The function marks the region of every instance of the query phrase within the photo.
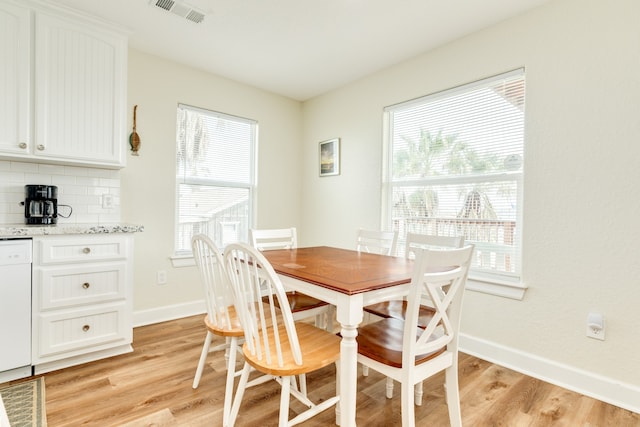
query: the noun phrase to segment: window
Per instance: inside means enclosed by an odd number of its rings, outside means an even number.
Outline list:
[[[386,143],[388,148],[388,170],[385,177],[384,216],[388,227],[398,231],[399,237],[398,249],[404,250],[404,240],[407,232],[443,235],[464,235],[467,242],[475,244],[476,251],[470,277],[489,282],[519,282],[521,270],[522,194],[525,88],[524,69],[512,72],[385,108]]]
[[[188,255],[191,251],[191,239],[194,234],[202,233],[208,235],[221,248],[229,243],[239,241],[247,241],[253,207],[253,197],[255,190],[255,154],[257,125],[255,121],[179,104],[177,111],[177,162],[176,166],[177,198],[176,255]]]

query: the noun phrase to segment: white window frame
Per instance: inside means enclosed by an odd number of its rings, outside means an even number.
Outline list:
[[[180,177],[176,172],[176,189],[175,194],[176,202],[175,225],[174,238],[175,244],[174,255],[170,257],[174,267],[179,267],[195,265],[191,251],[179,250],[177,246],[178,242],[179,226],[179,192],[181,184],[196,185],[202,185],[231,188],[239,188],[248,190],[248,204],[247,229],[253,226],[255,219],[255,207],[257,187],[256,177],[257,173],[257,165],[258,123],[254,120],[196,107],[184,104],[179,104],[177,108],[183,108],[198,112],[202,114],[236,122],[245,123],[251,126],[252,134],[252,138],[249,156],[250,168],[250,182],[242,183],[231,181],[225,181],[217,179],[200,177]],[[231,223],[226,220],[214,225],[222,231],[221,227],[231,225],[237,230],[239,223]],[[240,241],[248,241],[248,235],[243,239]]]
[[[393,169],[392,137],[393,133],[392,112],[400,106],[406,106],[428,102],[438,98],[443,98],[462,93],[497,80],[517,75],[524,75],[524,68],[513,71],[422,97],[409,101],[389,106],[384,109],[383,130],[383,144],[384,148],[383,157],[382,214],[382,228],[387,229],[393,229],[393,188],[410,185],[414,186],[439,185],[499,181],[503,182],[514,181],[517,185],[517,208],[516,222],[517,232],[516,243],[520,261],[517,273],[511,277],[471,270],[467,284],[467,289],[504,297],[521,300],[524,296],[527,287],[522,279],[522,241],[523,219],[523,188],[524,166],[517,172],[508,172],[471,176],[451,177],[447,176],[403,181],[398,180],[394,181],[392,177]]]

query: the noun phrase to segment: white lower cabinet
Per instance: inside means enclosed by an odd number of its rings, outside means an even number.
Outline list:
[[[133,236],[125,234],[99,235],[34,237],[33,285],[33,323],[32,360],[36,374],[132,351],[132,270]]]

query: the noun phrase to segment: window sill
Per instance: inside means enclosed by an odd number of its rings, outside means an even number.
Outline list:
[[[469,277],[465,289],[488,294],[513,299],[522,300],[528,287],[523,282],[513,282],[475,277]]]
[[[195,261],[193,256],[191,255],[175,255],[168,257],[171,261],[174,268],[188,267],[195,266]]]

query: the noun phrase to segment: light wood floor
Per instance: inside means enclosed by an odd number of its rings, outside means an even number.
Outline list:
[[[222,353],[211,353],[198,390],[191,389],[193,376],[205,334],[202,315],[134,329],[134,353],[45,374],[48,427],[71,426],[221,426],[224,392],[224,365]],[[467,426],[640,426],[640,415],[580,395],[461,353],[459,366],[463,424]],[[357,422],[361,427],[384,427],[400,425],[399,386],[394,399],[386,400],[384,378],[372,370],[368,377],[358,376]],[[245,395],[237,426],[276,426],[280,386],[272,382],[249,390]],[[448,426],[448,415],[443,395],[443,376],[439,375],[424,383],[424,405],[416,408],[417,426]],[[329,397],[335,390],[335,368],[331,367],[307,377],[311,400]],[[335,418],[332,408],[301,425],[308,426],[332,426]],[[292,413],[301,408],[292,402]]]

